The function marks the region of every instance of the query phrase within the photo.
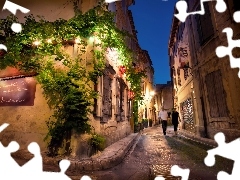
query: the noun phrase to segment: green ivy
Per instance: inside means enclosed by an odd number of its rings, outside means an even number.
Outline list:
[[[82,133],[89,133],[91,129],[88,118],[94,98],[97,98],[97,94],[94,90],[93,85],[102,74],[105,67],[105,53],[108,47],[117,49],[119,60],[127,69],[126,73],[127,79],[131,84],[131,89],[135,94],[135,101],[141,100],[141,80],[145,75],[145,71],[137,72],[132,65],[134,60],[133,53],[126,44],[125,40],[132,37],[125,32],[118,29],[113,21],[114,14],[104,10],[103,6],[99,5],[86,13],[76,12],[75,16],[69,20],[59,19],[53,22],[50,22],[39,16],[35,17],[32,15],[25,17],[25,23],[22,25],[23,29],[21,33],[15,33],[10,29],[12,22],[17,22],[17,18],[12,15],[4,19],[0,20],[0,44],[4,44],[8,47],[8,51],[4,56],[0,56],[0,69],[4,69],[9,66],[14,67],[22,71],[36,74],[36,79],[41,85],[44,91],[44,95],[47,100],[49,106],[54,112],[52,116],[46,121],[49,131],[45,139],[49,141],[48,147],[49,151],[49,155],[54,156],[58,154],[60,148],[65,147],[65,153],[70,154],[70,140],[73,132]],[[62,47],[68,44],[73,46],[73,42],[76,38],[80,38],[79,46],[78,57],[71,57]],[[83,58],[90,44],[95,48],[91,51],[93,59],[85,59]],[[96,44],[89,42],[90,37],[98,38],[100,43]],[[56,62],[62,62],[62,68],[56,67]],[[87,61],[92,66],[87,69],[84,64]],[[41,43],[38,45],[33,45],[34,40]]]
[[[106,138],[104,136],[94,133],[91,135],[91,137],[88,142],[90,146],[91,146],[93,150],[93,154],[97,152],[97,151],[101,151],[104,150],[104,149],[106,145]]]

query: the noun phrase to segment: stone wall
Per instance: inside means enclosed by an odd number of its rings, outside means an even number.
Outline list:
[[[37,83],[34,98],[34,104],[30,106],[0,106],[0,122],[1,124],[5,122],[10,123],[10,126],[1,134],[0,139],[6,146],[10,141],[15,140],[20,143],[21,149],[26,149],[28,144],[33,141],[39,143],[42,151],[46,151],[46,144],[43,140],[47,133],[47,127],[45,121],[49,119],[53,112],[49,108],[45,99],[42,94],[41,86]],[[107,140],[107,146],[125,137],[131,133],[130,120],[128,109],[128,101],[127,97],[128,93],[128,84],[125,80],[125,77],[122,77],[127,86],[122,90],[123,94],[123,103],[124,111],[120,113],[121,120],[117,120],[117,101],[116,97],[118,93],[116,78],[119,76],[118,66],[112,62],[107,62],[114,67],[113,68],[116,74],[109,75],[113,78],[112,87],[104,85],[111,93],[112,102],[109,117],[106,121],[102,121],[103,119],[101,115],[103,106],[102,101],[103,99],[98,100],[99,110],[100,114],[96,115],[90,114],[90,123],[94,128],[95,132],[104,135]],[[44,15],[48,21],[52,21],[61,18],[68,19],[73,17],[74,13],[72,4],[68,3],[64,0],[56,1],[50,1],[46,0],[33,2],[29,0],[16,0],[14,2],[31,10],[29,14],[40,15]],[[86,134],[81,136],[75,134],[72,138],[72,155],[83,158],[89,156],[89,147],[86,143],[90,136]],[[121,9],[118,10],[118,19],[122,21],[121,25],[130,25],[129,17],[126,17],[129,14],[121,12],[122,7],[119,1],[116,7]],[[85,11],[97,4],[97,0],[86,0],[77,5]],[[77,52],[77,47],[76,46],[67,47],[68,54],[75,56]],[[3,18],[10,13],[4,10],[0,17]],[[19,12],[17,14],[21,21],[26,14],[22,14]],[[131,26],[127,26],[126,29],[131,31]],[[92,59],[87,54],[87,58]],[[103,88],[103,85],[98,88]]]
[[[166,83],[168,84],[156,84],[156,93],[158,97],[158,101],[161,101],[157,103],[160,103],[159,107],[160,109],[159,108],[160,111],[162,106],[163,107],[168,110],[171,111],[173,107],[173,96],[172,87],[173,89],[171,82]]]
[[[0,134],[0,141],[5,145],[6,145],[13,140],[17,141],[19,143],[21,148],[26,148],[30,142],[34,141],[38,143],[43,150],[46,146],[46,143],[42,142],[47,133],[47,127],[45,121],[49,118],[52,113],[49,109],[46,100],[43,98],[41,86],[38,83],[36,86],[36,92],[34,92],[35,97],[33,106],[0,106],[0,123],[7,123],[11,124]]]
[[[215,50],[219,45],[228,46],[226,35],[226,33],[222,33],[222,30],[227,27],[231,27],[233,30],[233,39],[240,39],[240,27],[239,23],[234,23],[232,16],[234,9],[232,0],[226,1],[229,9],[223,13],[218,13],[215,9],[215,2],[208,2],[209,8],[208,19],[211,21],[203,28],[208,28],[212,26],[213,34],[206,41],[201,44],[201,40],[199,34],[198,35],[199,30],[197,22],[198,22],[197,16],[189,16],[185,22],[185,26],[190,33],[188,33],[188,40],[190,51],[190,70],[193,79],[192,92],[195,98],[194,103],[194,119],[196,131],[195,132],[198,136],[207,137],[212,139],[217,132],[224,132],[228,140],[233,139],[240,135],[240,108],[239,104],[240,100],[239,92],[240,84],[240,80],[237,75],[237,69],[231,69],[228,57],[220,58],[216,56]],[[195,11],[199,1],[191,1],[189,5],[189,11]],[[174,57],[174,44],[169,52]],[[172,33],[172,40],[175,36],[179,38],[179,34]],[[238,50],[233,53],[239,57],[240,52]],[[178,99],[182,95],[179,91],[176,95]],[[180,26],[177,22],[174,26]],[[175,65],[176,61],[170,62]],[[188,87],[189,92],[192,90]],[[183,86],[187,83],[183,82]],[[208,32],[212,31],[210,28]]]

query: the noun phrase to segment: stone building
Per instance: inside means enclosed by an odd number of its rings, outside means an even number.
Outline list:
[[[154,95],[155,95],[153,83],[154,70],[152,62],[150,57],[148,53],[148,51],[142,49],[138,43],[137,32],[135,28],[134,22],[132,14],[130,10],[128,10],[131,26],[133,37],[131,40],[131,49],[135,49],[136,53],[135,62],[134,67],[140,70],[146,70],[146,78],[142,78],[142,96],[144,97],[144,101],[142,105],[139,105],[139,109],[138,114],[139,112],[139,119],[137,120],[141,121],[143,119],[152,119],[154,123],[156,118],[155,113],[155,104]]]
[[[128,92],[130,86],[125,77],[120,70],[120,66],[116,58],[114,50],[109,50],[106,60],[107,66],[102,77],[99,78],[95,88],[99,92],[100,98],[97,99],[93,108],[94,113],[89,116],[91,124],[96,132],[106,137],[107,142],[107,146],[132,133],[130,118],[131,118],[131,104]],[[43,140],[47,132],[47,126],[45,122],[53,113],[49,108],[45,99],[42,94],[43,91],[40,85],[33,78],[19,78],[19,80],[26,79],[31,82],[31,90],[32,100],[30,103],[23,106],[14,106],[2,105],[0,108],[0,123],[8,122],[10,125],[1,135],[1,142],[8,144],[10,141],[15,140],[19,143],[22,149],[26,149],[26,148],[30,142],[34,141],[38,143],[44,152],[46,149],[46,144]],[[73,4],[64,0],[53,1],[43,0],[40,2],[20,0],[17,0],[13,2],[31,10],[29,14],[44,16],[46,20],[53,21],[60,18],[69,19],[74,16]],[[122,0],[122,1],[110,3],[107,8],[110,11],[116,12],[115,22],[118,28],[126,30],[131,34],[136,33],[133,25],[133,21],[128,7],[135,2],[132,0]],[[87,141],[90,135],[83,135],[79,136],[74,136],[72,140],[72,156],[84,157],[88,156],[88,150]],[[78,8],[84,13],[98,4],[98,0],[77,0],[75,2]],[[15,76],[19,75],[15,69],[10,68],[0,72],[0,77],[4,78],[7,76]],[[72,46],[65,47],[69,54],[74,56],[77,52],[77,43]],[[137,39],[129,39],[128,45],[134,50],[137,48]],[[26,14],[19,13],[18,11],[17,16],[21,22]],[[10,13],[5,10],[0,16],[2,18],[6,17]],[[88,50],[92,50],[90,46]]]
[[[228,56],[221,58],[217,56],[215,51],[218,46],[228,46],[226,34],[222,32],[224,28],[229,27],[233,28],[233,39],[240,39],[240,24],[233,21],[233,13],[240,9],[238,0],[226,0],[227,10],[222,13],[217,12],[215,8],[216,2],[204,2],[205,15],[189,15],[184,23],[180,22],[177,18],[173,17],[169,43],[169,47],[170,65],[174,89],[173,88],[174,104],[180,112],[182,121],[182,128],[199,136],[213,139],[214,135],[218,132],[224,132],[228,141],[240,136],[240,108],[239,104],[240,100],[239,90],[240,86],[240,80],[238,77],[238,69],[231,69]],[[191,12],[200,10],[201,5],[199,0],[188,0],[188,11]],[[232,52],[235,57],[239,57],[240,51],[236,49]],[[177,14],[176,8],[174,13]]]
[[[172,83],[173,82],[169,81],[165,84],[156,84],[155,88],[156,94],[156,98],[155,96],[158,106],[157,112],[158,110],[158,113],[161,109],[161,107],[165,107],[163,108],[168,110],[166,111],[171,111],[173,107],[173,94],[172,90],[173,88]]]
[[[141,67],[141,69],[147,70],[146,71],[146,77],[142,79],[142,92],[143,100],[142,104],[139,104],[139,120],[146,119],[150,120],[151,119],[154,123],[156,119],[156,110],[154,104],[155,106],[155,98],[154,100],[155,93],[153,83],[154,70],[153,68],[151,59],[148,53],[148,51],[144,50],[140,50],[139,59]]]

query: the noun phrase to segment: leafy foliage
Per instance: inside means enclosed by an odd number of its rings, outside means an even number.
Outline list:
[[[102,151],[105,147],[106,140],[105,137],[95,133],[94,132],[89,140],[89,143],[92,148],[96,151]]]
[[[14,67],[24,72],[36,74],[36,78],[41,85],[44,91],[44,95],[48,102],[49,107],[53,109],[54,113],[47,122],[49,131],[45,139],[46,141],[50,136],[49,145],[49,153],[52,157],[58,154],[59,148],[63,147],[65,140],[66,144],[65,147],[66,153],[70,153],[70,141],[72,132],[83,133],[90,132],[91,127],[88,121],[88,115],[92,112],[90,108],[94,98],[97,98],[97,94],[92,87],[93,83],[97,81],[97,77],[101,76],[102,72],[105,67],[105,53],[108,47],[117,49],[119,61],[128,68],[126,72],[127,80],[131,83],[132,91],[136,94],[136,98],[140,97],[140,80],[144,76],[144,72],[136,72],[132,66],[133,60],[133,54],[126,44],[126,37],[130,37],[127,33],[119,30],[116,26],[113,20],[114,14],[104,10],[100,5],[83,14],[77,11],[75,16],[69,20],[59,19],[53,22],[49,22],[42,17],[30,15],[25,18],[22,33],[14,33],[10,28],[12,23],[17,21],[16,17],[10,16],[5,19],[0,20],[0,43],[4,44],[8,47],[8,51],[4,56],[0,56],[0,69],[4,69],[7,67]],[[79,38],[79,42],[77,42],[78,52],[78,57],[70,56],[65,48],[71,45],[77,46],[74,42],[75,38]],[[94,42],[89,41],[92,38]]]

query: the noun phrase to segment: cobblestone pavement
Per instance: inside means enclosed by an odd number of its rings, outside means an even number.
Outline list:
[[[182,168],[190,168],[190,173],[189,180],[213,180],[217,179],[217,173],[222,170],[230,173],[233,165],[232,161],[217,157],[216,162],[217,165],[210,167],[205,166],[204,159],[207,154],[207,150],[212,148],[201,144],[196,143],[181,137],[182,136],[173,136],[173,131],[172,127],[168,127],[167,136],[164,136],[161,128],[156,126],[144,130],[142,134],[133,146],[124,159],[123,162],[113,168],[102,171],[86,172],[73,172],[67,171],[67,175],[74,180],[79,180],[84,175],[89,175],[94,180],[153,180],[158,175],[162,175],[167,180],[182,179],[179,177],[174,177],[170,175],[170,168],[174,165],[178,165]],[[44,170],[51,171],[60,171],[55,167],[44,165]]]

